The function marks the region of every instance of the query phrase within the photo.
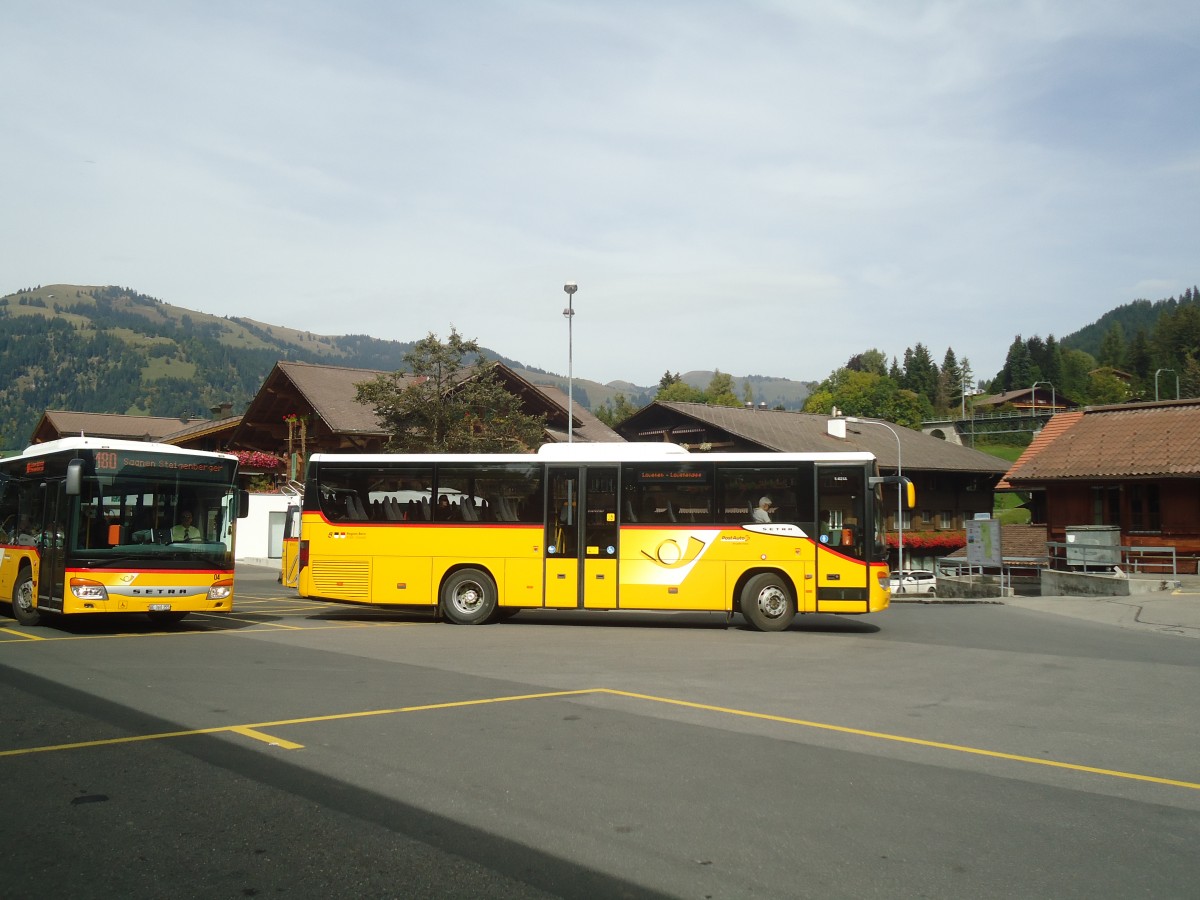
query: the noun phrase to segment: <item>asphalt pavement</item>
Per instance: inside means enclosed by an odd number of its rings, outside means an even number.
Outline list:
[[[923,597],[919,595],[893,595],[892,603],[999,603],[1031,610],[1134,629],[1171,633],[1186,637],[1200,638],[1200,575],[1183,575],[1172,578],[1179,586],[1173,589],[1124,597],[1047,596],[988,598],[978,600]]]

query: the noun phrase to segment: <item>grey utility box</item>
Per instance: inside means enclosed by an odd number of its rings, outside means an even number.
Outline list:
[[[1065,530],[1066,534],[1066,559],[1068,566],[1083,568],[1098,568],[1118,566],[1121,561],[1121,533],[1118,526],[1096,525],[1092,526],[1067,526]]]

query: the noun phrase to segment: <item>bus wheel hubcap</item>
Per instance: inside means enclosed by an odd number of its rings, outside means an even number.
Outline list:
[[[475,584],[468,584],[460,587],[457,592],[455,598],[455,606],[463,612],[472,612],[479,608],[483,600],[482,590]]]
[[[770,587],[759,593],[758,600],[758,607],[765,616],[772,618],[777,618],[785,614],[788,605],[786,595],[778,587]]]

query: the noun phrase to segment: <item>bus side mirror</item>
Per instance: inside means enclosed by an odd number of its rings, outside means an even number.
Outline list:
[[[238,505],[237,518],[246,518],[249,514],[249,494],[248,490],[238,490]]]
[[[898,485],[898,489],[901,493],[901,501],[907,509],[914,509],[916,505],[916,499],[915,486],[911,480],[905,476],[875,476],[868,479],[869,485],[873,487],[879,485]]]
[[[66,494],[69,496],[77,496],[81,494],[84,463],[83,459],[75,458],[68,463],[66,474],[65,487]]]

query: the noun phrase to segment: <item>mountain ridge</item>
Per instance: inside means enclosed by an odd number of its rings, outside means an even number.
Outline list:
[[[360,334],[329,336],[239,316],[220,316],[176,306],[126,287],[55,284],[22,289],[0,298],[0,370],[8,374],[0,385],[0,446],[15,450],[24,446],[45,409],[161,416],[204,416],[215,406],[231,402],[236,413],[244,409],[276,362],[280,359],[380,371],[397,371],[416,341],[391,341]],[[592,410],[622,394],[636,407],[650,401],[658,388],[621,381],[606,383],[573,377],[575,401]],[[749,376],[757,402],[799,408],[808,392],[808,384],[782,378]],[[567,388],[567,378],[483,348],[486,357],[500,360],[533,383]],[[713,372],[689,372],[681,378],[698,387],[705,388]],[[741,379],[735,378],[735,389],[742,391]]]

